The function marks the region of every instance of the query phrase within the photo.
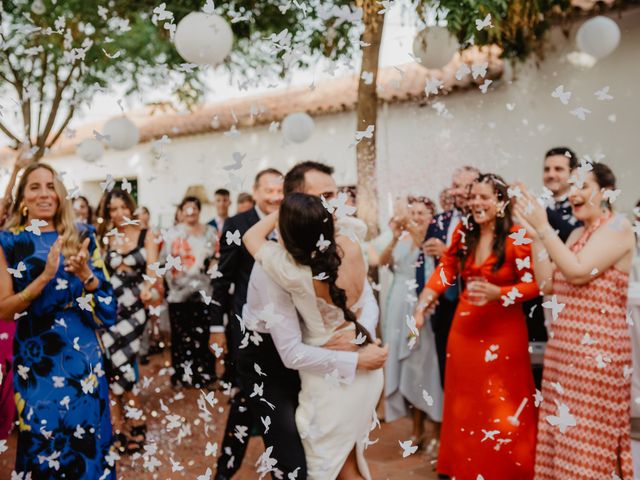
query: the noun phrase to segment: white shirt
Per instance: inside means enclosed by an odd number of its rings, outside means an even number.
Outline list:
[[[453,209],[452,215],[448,229],[447,236],[446,245],[449,246],[451,245],[452,237],[454,231],[457,226],[461,220],[461,212],[457,209]]]
[[[290,294],[274,282],[257,262],[253,268],[248,286],[247,301],[243,309],[243,320],[247,328],[262,333],[270,334],[284,364],[288,368],[322,375],[330,374],[336,370],[343,381],[351,383],[355,377],[358,357],[358,352],[337,351],[309,345],[303,343],[300,322]],[[361,299],[362,312],[358,321],[375,337],[375,330],[378,320],[379,310],[370,285],[366,282],[365,290]]]

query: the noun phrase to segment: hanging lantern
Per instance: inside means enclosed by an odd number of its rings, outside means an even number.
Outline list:
[[[77,147],[76,150],[77,155],[85,161],[89,163],[95,163],[103,156],[104,152],[104,147],[101,142],[92,138],[83,140]]]
[[[576,44],[579,50],[597,59],[601,59],[611,54],[617,47],[620,41],[621,34],[620,29],[616,22],[608,17],[602,16],[598,16],[588,20],[581,25],[576,34]]]
[[[132,121],[125,117],[117,117],[109,120],[103,127],[103,134],[109,136],[108,145],[112,148],[118,150],[126,150],[138,144],[139,140],[139,131],[136,125]]]
[[[302,143],[309,139],[313,132],[314,128],[314,119],[306,113],[302,112],[298,112],[287,115],[282,122],[282,129],[285,139],[294,143]]]
[[[32,4],[31,5],[31,10],[34,14],[38,15],[42,15],[47,12],[46,11],[46,7],[43,1],[44,0],[34,0]]]
[[[200,12],[191,12],[178,23],[174,38],[175,45],[178,52],[187,62],[203,65],[216,65],[222,62],[230,53],[233,43],[233,33],[229,24],[225,19],[218,15],[210,15]]]
[[[444,27],[435,26],[433,27],[428,27],[418,32],[413,42],[412,50],[415,57],[419,58],[423,67],[430,69],[440,69],[447,65],[453,58],[455,54],[459,50],[460,46],[456,38]]]

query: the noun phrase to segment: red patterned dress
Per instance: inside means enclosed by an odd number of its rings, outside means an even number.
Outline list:
[[[540,405],[535,470],[535,480],[606,480],[619,478],[618,455],[623,480],[633,480],[630,435],[631,341],[626,316],[628,274],[611,267],[585,285],[571,285],[558,269],[554,274],[554,292],[557,303],[565,305],[551,325],[549,339],[545,352],[542,391],[543,401]],[[584,233],[571,248],[575,253],[582,249],[591,235],[603,223],[599,222]]]

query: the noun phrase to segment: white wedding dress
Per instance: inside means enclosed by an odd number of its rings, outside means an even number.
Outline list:
[[[379,369],[374,371],[357,370],[353,382],[348,384],[342,382],[336,370],[333,375],[324,376],[300,371],[301,388],[296,416],[296,424],[304,447],[309,480],[331,480],[337,477],[350,452],[355,448],[358,467],[361,475],[368,480],[372,479],[364,455],[365,446],[374,423],[375,409],[383,388],[383,370]],[[266,242],[256,254],[256,259],[271,278],[291,295],[295,306],[301,317],[302,342],[309,345],[320,346],[326,343],[339,327],[344,327],[345,319],[341,309],[317,297],[314,290],[312,274],[309,267],[298,265],[284,248],[276,242]],[[355,329],[353,322],[345,328]],[[358,309],[360,300],[351,308]]]

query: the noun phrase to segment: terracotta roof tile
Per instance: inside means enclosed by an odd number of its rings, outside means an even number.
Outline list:
[[[215,131],[226,132],[235,124],[238,129],[260,125],[268,125],[273,121],[280,121],[289,113],[303,111],[315,116],[354,110],[356,106],[358,78],[355,74],[321,82],[311,91],[308,86],[274,91],[259,95],[199,106],[187,113],[152,113],[155,108],[147,107],[127,115],[140,129],[140,143],[152,141],[166,135],[172,138],[209,133]],[[500,58],[501,51],[497,46],[467,49],[457,56],[442,70],[428,70],[415,63],[383,68],[379,71],[378,88],[380,101],[394,103],[426,100],[424,89],[427,79],[434,77],[444,81],[439,96],[474,87],[483,83],[485,78],[496,80],[503,74],[503,62]],[[90,124],[79,127],[74,139],[62,138],[46,157],[50,158],[73,153],[77,143],[86,138],[90,138],[94,129],[100,131],[103,124]],[[474,79],[470,73],[460,80],[455,79],[455,73],[463,61],[470,65],[488,62],[486,77]],[[211,125],[216,117],[218,125]]]

